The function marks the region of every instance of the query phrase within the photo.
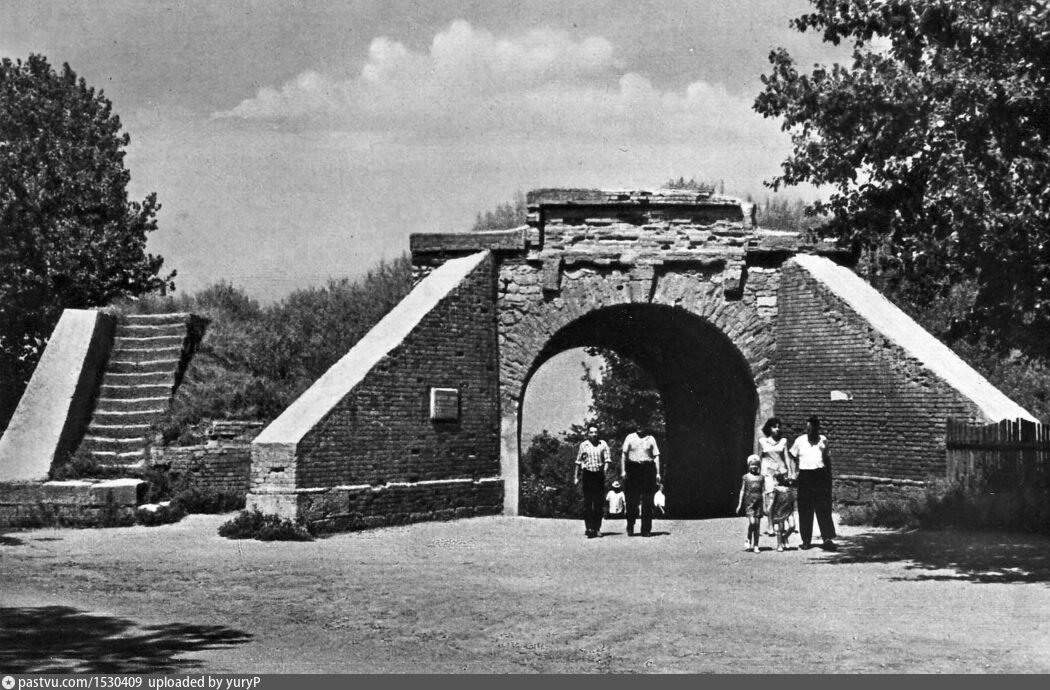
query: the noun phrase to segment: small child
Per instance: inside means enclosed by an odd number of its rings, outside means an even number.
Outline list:
[[[607,509],[609,518],[621,518],[625,516],[625,512],[626,504],[620,481],[614,481],[606,496]]]
[[[662,485],[657,484],[657,490],[653,497],[654,513],[657,515],[663,516],[665,513],[666,498],[662,490]]]
[[[748,472],[743,477],[736,513],[744,512],[749,521],[747,537],[747,548],[755,553],[759,553],[760,522],[763,515],[763,499],[764,479],[761,473],[761,461],[757,455],[750,455],[747,460]]]
[[[774,489],[769,518],[773,525],[777,540],[777,552],[783,552],[787,546],[787,539],[793,528],[786,525],[792,520],[796,502],[796,495],[795,480],[789,479],[787,475],[777,475],[777,483]]]

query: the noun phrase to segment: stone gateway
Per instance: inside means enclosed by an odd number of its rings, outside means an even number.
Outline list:
[[[637,362],[656,381],[668,424],[662,450],[668,516],[695,517],[731,515],[745,458],[753,451],[764,419],[775,414],[785,421],[788,433],[801,432],[806,416],[818,414],[835,445],[836,492],[842,500],[865,501],[881,491],[912,491],[945,472],[945,431],[948,417],[984,422],[1031,417],[843,265],[850,259],[830,245],[810,242],[796,234],[755,228],[752,207],[738,200],[696,191],[540,190],[529,195],[529,225],[498,232],[414,235],[410,241],[417,282],[415,290],[253,442],[250,506],[333,530],[492,513],[517,514],[521,405],[530,377],[552,356],[572,348],[592,346],[612,350]]]

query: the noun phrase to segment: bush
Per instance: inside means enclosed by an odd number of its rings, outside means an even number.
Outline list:
[[[244,508],[245,504],[245,496],[239,493],[223,491],[201,485],[192,479],[178,482],[172,494],[172,504],[179,507],[183,512],[191,514],[218,514]]]
[[[171,524],[179,521],[187,514],[178,505],[172,502],[165,502],[158,504],[150,504],[156,507],[152,510],[147,509],[146,506],[140,506],[136,513],[138,524],[145,526],[156,526],[166,524]]]
[[[275,515],[264,515],[257,508],[250,511],[243,511],[234,518],[220,526],[218,534],[229,539],[255,539],[261,541],[311,541],[313,536],[306,526]]]

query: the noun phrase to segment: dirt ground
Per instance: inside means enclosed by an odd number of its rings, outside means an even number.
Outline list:
[[[776,554],[768,537],[760,554],[744,552],[745,519],[656,522],[657,536],[627,538],[622,521],[606,523],[604,539],[586,540],[579,522],[499,517],[414,525],[334,536],[305,544],[223,540],[216,528],[230,516],[192,516],[175,525],[101,530],[36,530],[0,535],[0,672],[284,673],[289,672],[686,672],[690,673],[847,672],[1049,673],[1050,664],[1050,539],[982,533],[908,533],[843,526],[838,552],[792,550]]]

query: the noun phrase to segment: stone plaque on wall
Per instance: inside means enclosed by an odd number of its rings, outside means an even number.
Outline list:
[[[458,389],[452,388],[430,388],[430,417],[432,421],[459,421],[459,393]]]

